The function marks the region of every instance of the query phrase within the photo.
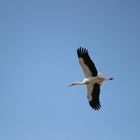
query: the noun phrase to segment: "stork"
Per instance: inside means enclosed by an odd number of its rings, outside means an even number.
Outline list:
[[[85,77],[83,81],[81,82],[76,82],[72,83],[69,85],[67,86],[82,85],[86,85],[87,87],[87,99],[88,97],[89,105],[93,108],[91,109],[98,110],[99,110],[101,106],[99,97],[100,93],[100,87],[104,82],[105,81],[111,80],[115,79],[111,77],[108,78],[104,77],[102,73],[98,72],[95,65],[91,59],[88,53],[88,50],[85,48],[81,48],[81,47],[77,49],[77,53],[79,61],[80,64],[83,70]]]

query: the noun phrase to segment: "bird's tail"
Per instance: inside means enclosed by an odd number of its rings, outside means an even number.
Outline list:
[[[103,74],[100,72],[98,74],[99,79],[100,78],[105,78]]]
[[[105,79],[104,75],[100,72],[98,74],[99,79],[100,78],[101,78]],[[104,82],[104,79],[101,83],[102,86]]]

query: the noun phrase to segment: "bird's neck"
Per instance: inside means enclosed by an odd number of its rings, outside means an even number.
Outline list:
[[[74,82],[74,85],[83,85],[83,82]]]

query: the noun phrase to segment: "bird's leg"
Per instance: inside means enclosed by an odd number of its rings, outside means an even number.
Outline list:
[[[114,80],[114,78],[112,77],[108,77],[110,78],[105,78],[105,80]]]
[[[115,78],[111,77],[107,80],[113,80]]]

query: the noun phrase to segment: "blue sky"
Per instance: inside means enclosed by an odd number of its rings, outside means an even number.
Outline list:
[[[125,140],[140,139],[140,124],[139,120],[140,116],[140,105],[139,101],[140,95],[139,81],[140,75],[140,67],[139,63],[140,57],[140,2],[136,0],[70,0],[72,1],[65,0],[0,0],[0,86],[0,139],[3,140],[81,140]],[[83,78],[83,73],[78,62],[76,54],[76,49],[80,46],[86,47],[89,51],[91,57],[96,64],[98,70],[108,76],[113,76],[116,80],[105,83],[101,90],[101,94],[100,98],[102,106],[100,111],[93,111],[88,104],[86,96],[86,86],[68,88],[67,84],[73,81],[81,81]]]

